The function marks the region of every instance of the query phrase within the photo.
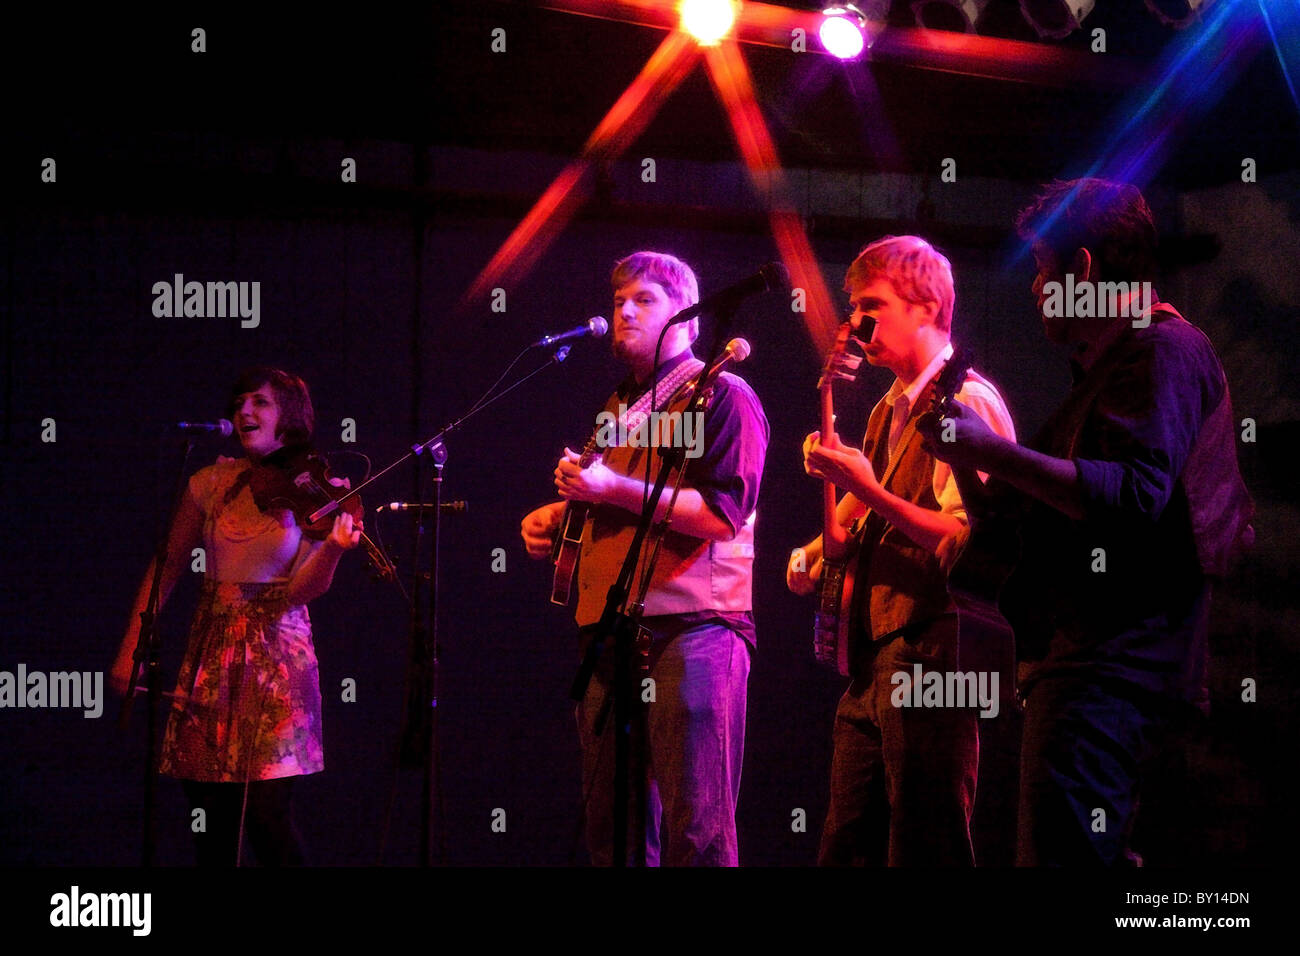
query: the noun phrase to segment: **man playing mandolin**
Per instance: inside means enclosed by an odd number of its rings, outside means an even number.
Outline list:
[[[735,817],[744,740],[747,682],[755,634],[752,610],[753,525],[769,431],[759,399],[741,378],[723,372],[704,420],[702,455],[686,460],[685,478],[647,595],[643,623],[654,635],[648,658],[655,696],[646,704],[647,812],[644,839],[648,865],[738,865]],[[640,251],[618,262],[613,272],[613,353],[631,373],[611,398],[605,410],[628,418],[646,413],[653,383],[656,410],[682,407],[671,397],[703,367],[690,348],[698,333],[698,319],[669,327],[657,368],[654,359],[657,339],[675,313],[699,301],[696,276],[684,262],[665,254]],[[590,640],[634,532],[642,505],[646,442],[607,449],[590,461],[567,448],[555,468],[555,484],[562,501],[540,507],[523,518],[521,533],[530,557],[549,556],[567,503],[591,502],[590,516],[581,535],[576,618],[585,644]],[[612,683],[607,650],[578,710],[589,848],[594,865],[611,864],[613,839],[613,720],[604,720],[605,733],[595,731]],[[666,512],[671,484],[660,499],[657,519]]]
[[[950,336],[955,297],[950,262],[922,238],[885,237],[865,247],[845,274],[853,329],[871,335],[863,348],[867,362],[890,369],[897,378],[870,414],[862,451],[814,431],[804,443],[805,470],[844,491],[835,518],[845,528],[864,516],[857,569],[847,664],[851,682],[838,704],[834,727],[830,802],[819,853],[820,864],[974,865],[969,825],[974,800],[978,759],[977,710],[970,707],[912,707],[896,705],[899,674],[957,671],[958,621],[935,552],[941,542],[967,520],[951,469],[922,449],[916,422],[931,406],[935,379],[953,354]],[[972,371],[956,395],[998,433],[1014,441],[1013,421],[995,387]],[[795,593],[811,594],[823,573],[823,537],[792,553],[786,581]]]

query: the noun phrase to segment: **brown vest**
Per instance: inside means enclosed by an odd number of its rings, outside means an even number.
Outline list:
[[[752,611],[752,575],[755,517],[753,513],[731,541],[711,541],[680,534],[670,529],[664,537],[645,602],[644,616],[680,614],[710,610],[733,612]],[[578,600],[574,618],[580,627],[598,622],[603,611],[609,587],[614,583],[635,533],[637,516],[614,506],[593,505],[583,535],[577,578]],[[656,449],[632,447],[608,448],[603,463],[619,474],[642,478],[645,473],[645,455],[652,452],[651,482],[656,478],[659,461]],[[687,459],[684,488],[691,486],[691,473],[698,459]],[[606,405],[606,411],[618,412],[619,398],[615,394]],[[668,412],[683,410],[684,400],[670,405]],[[647,558],[651,550],[652,537],[648,537],[642,555]],[[639,590],[640,566],[632,596]],[[669,477],[669,494],[677,472]]]
[[[870,514],[868,534],[880,535],[875,542],[864,539],[855,586],[855,602],[861,627],[874,641],[890,637],[903,628],[923,626],[936,618],[956,612],[947,592],[947,580],[934,553],[918,545],[891,524],[886,526],[882,536],[878,530],[882,520]],[[933,389],[932,380],[917,398],[891,463],[888,458],[888,438],[892,407],[882,400],[875,406],[868,421],[863,447],[879,479],[890,493],[927,510],[940,510],[933,489],[935,459],[923,450],[921,437],[916,431],[916,420],[930,408]]]

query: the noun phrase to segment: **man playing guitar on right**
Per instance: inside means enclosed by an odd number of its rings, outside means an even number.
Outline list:
[[[834,724],[830,803],[818,860],[823,865],[875,864],[972,866],[974,862],[969,830],[978,766],[978,711],[969,707],[914,708],[895,706],[896,675],[920,666],[925,674],[957,671],[958,619],[935,554],[938,544],[961,528],[966,517],[950,468],[922,449],[916,423],[930,408],[933,383],[954,351],[949,338],[955,297],[950,262],[922,238],[885,237],[865,247],[846,272],[845,285],[853,310],[850,321],[866,340],[866,360],[895,372],[895,382],[870,415],[863,451],[816,432],[804,443],[805,469],[846,492],[835,515],[845,527],[871,509],[879,520],[866,524],[857,576],[858,634],[850,633],[847,665],[852,681],[839,703]],[[957,394],[995,430],[1014,442],[1012,420],[995,388],[972,372]],[[821,537],[793,553],[786,580],[795,593],[810,594],[823,569],[823,543]]]
[[[1155,733],[1186,704],[1205,705],[1210,580],[1224,573],[1234,549],[1250,540],[1251,503],[1237,468],[1235,430],[1224,372],[1207,337],[1151,293],[1156,235],[1152,212],[1132,185],[1087,179],[1051,184],[1019,218],[1019,231],[1032,245],[1039,270],[1033,286],[1048,339],[1076,346],[1073,389],[1028,448],[994,434],[960,402],[949,408],[948,441],[939,440],[934,416],[921,424],[929,451],[956,466],[977,468],[1015,489],[1022,501],[1022,556],[1015,574],[1002,589],[1002,607],[1015,630],[1025,711],[1021,764],[1017,862],[1021,865],[1114,865],[1127,859],[1125,840],[1137,807],[1139,767]],[[1102,284],[1151,301],[1136,303],[1118,292],[1103,310]],[[1077,299],[1059,293],[1091,286],[1099,295]]]

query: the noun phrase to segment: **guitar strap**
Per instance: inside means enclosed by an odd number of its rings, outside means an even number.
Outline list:
[[[662,379],[652,388],[648,388],[626,411],[622,423],[629,435],[641,428],[649,417],[652,397],[657,398],[661,410],[668,408],[677,397],[682,387],[703,370],[705,363],[693,357],[682,362]]]
[[[652,397],[659,400],[665,409],[672,404],[686,383],[704,368],[703,362],[691,356],[680,363],[652,387],[645,390],[631,405],[620,409],[619,426],[609,443],[600,448],[600,461],[617,443],[619,434],[631,436],[649,420]],[[585,535],[590,508],[589,502],[568,501],[565,506],[553,545],[551,559],[556,566],[551,601],[557,604],[567,604],[570,587],[577,572],[579,554],[573,554],[566,564],[563,560],[567,548],[575,547]],[[589,464],[598,456],[590,457],[605,426],[599,423],[584,447],[581,460]],[[621,389],[606,403],[605,411],[610,411],[610,404],[621,398]],[[616,408],[625,404],[620,401]]]

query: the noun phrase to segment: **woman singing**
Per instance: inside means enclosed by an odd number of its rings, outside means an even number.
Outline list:
[[[221,461],[194,474],[173,518],[161,587],[160,608],[191,561],[193,547],[205,548],[206,572],[162,746],[160,772],[181,779],[191,810],[202,808],[207,831],[195,834],[199,865],[234,865],[244,829],[258,861],[265,866],[303,864],[304,852],[292,821],[290,800],[293,777],[323,770],[319,675],[306,604],[328,591],[340,556],[361,538],[348,513],[339,513],[329,536],[318,542],[304,536],[290,511],[260,510],[253,497],[254,468],[279,449],[309,443],[315,419],[307,387],[300,377],[260,366],[243,373],[233,387],[229,414],[247,457]],[[144,579],[111,675],[114,687],[124,694],[132,672],[132,658],[153,572],[152,566]]]

